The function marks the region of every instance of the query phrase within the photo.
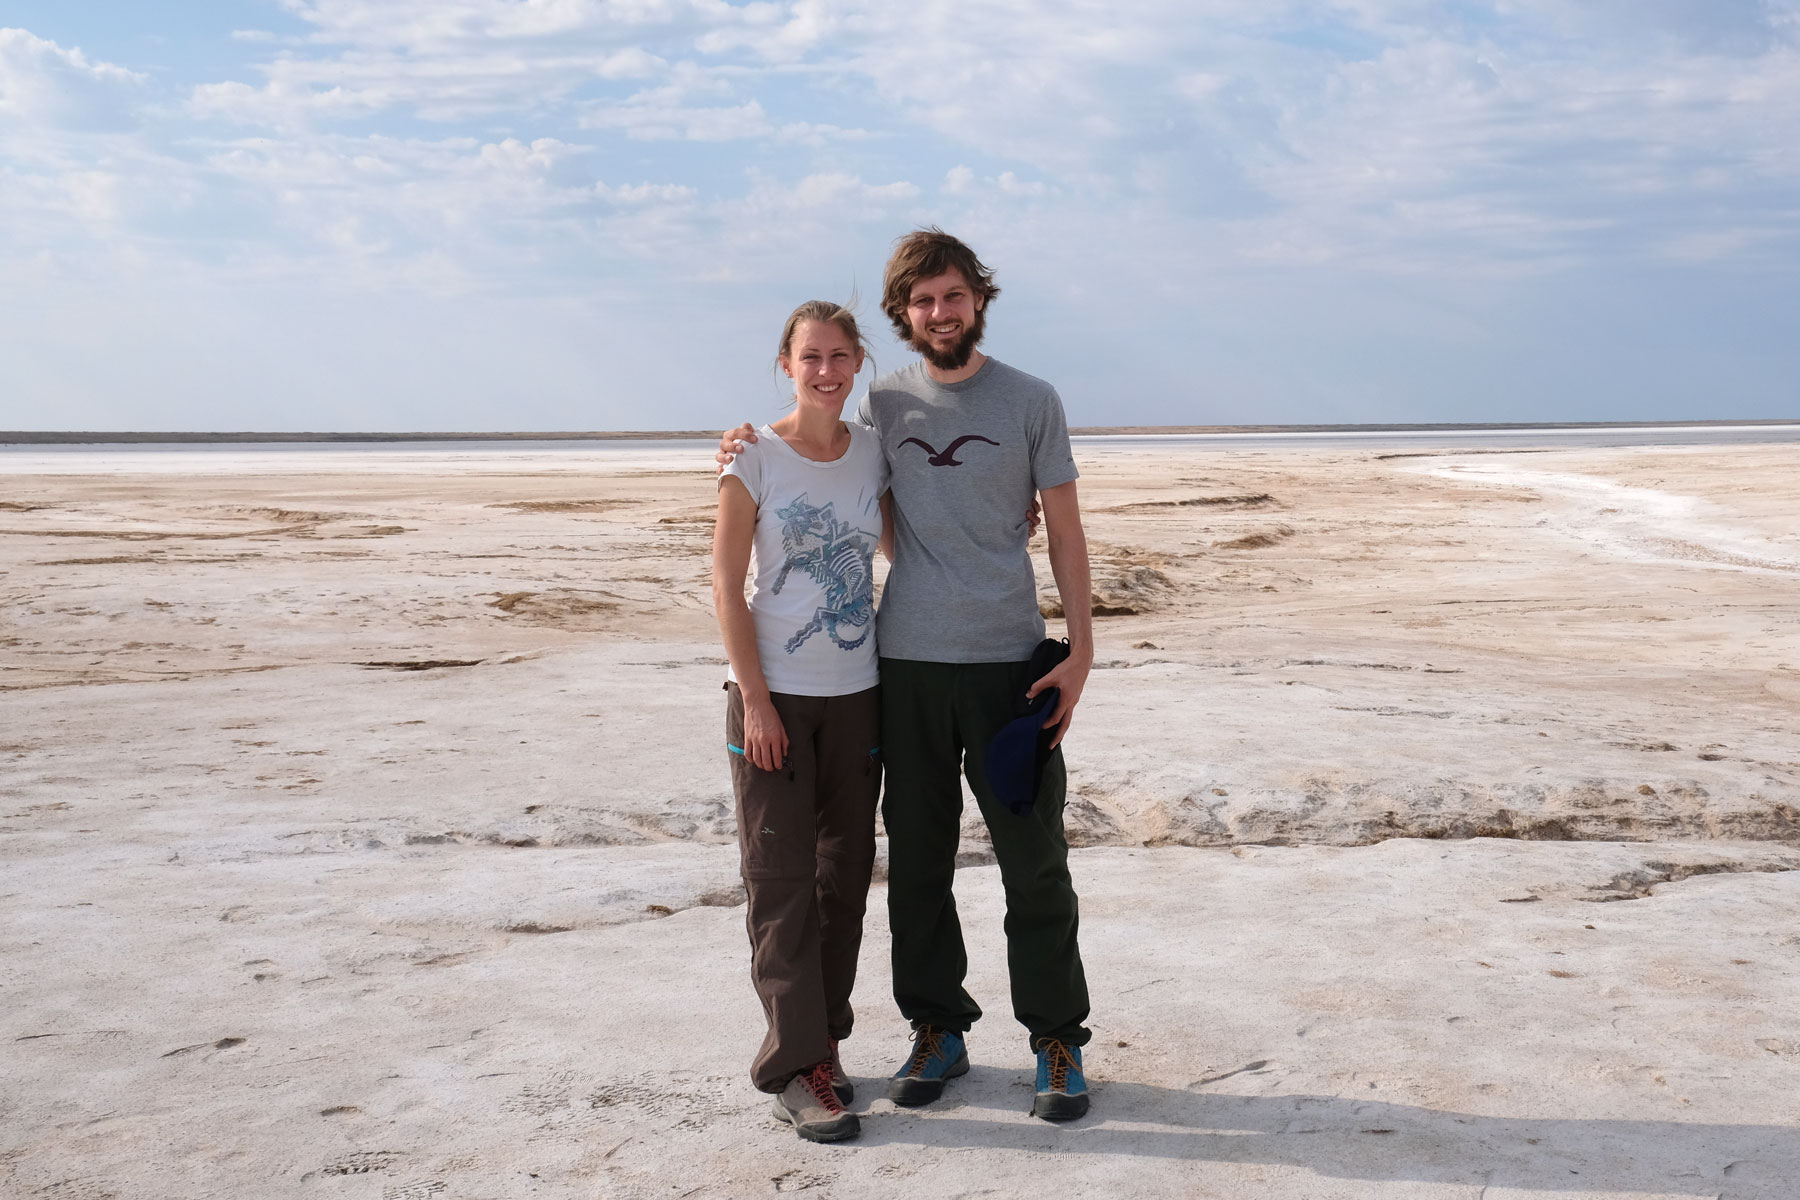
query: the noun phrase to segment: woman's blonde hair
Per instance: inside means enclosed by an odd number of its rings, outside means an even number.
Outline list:
[[[827,300],[812,300],[799,305],[787,319],[778,345],[777,362],[788,357],[795,333],[802,322],[809,321],[835,324],[866,357],[871,357],[854,313],[846,306]]]

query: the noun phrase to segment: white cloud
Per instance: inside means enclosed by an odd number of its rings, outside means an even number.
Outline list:
[[[649,206],[690,207],[699,195],[698,190],[686,186],[670,184],[638,184],[610,185],[598,182],[592,186],[593,194],[607,203],[622,206],[645,207]]]
[[[1280,111],[1277,153],[1249,160],[1246,177],[1276,203],[1276,225],[1334,232],[1342,253],[1419,261],[1445,258],[1540,259],[1549,266],[1594,253],[1630,252],[1667,235],[1670,224],[1693,220],[1722,199],[1717,184],[1728,179],[1745,204],[1756,205],[1757,182],[1780,153],[1763,123],[1778,109],[1800,121],[1800,86],[1789,81],[1800,62],[1786,49],[1749,64],[1712,58],[1630,61],[1533,55],[1422,38],[1337,70],[1323,95]],[[1733,97],[1747,86],[1786,91],[1757,105],[1757,120]],[[1693,203],[1700,193],[1712,193],[1707,206]]]
[[[1052,194],[1052,189],[1041,181],[1023,181],[1013,171],[1004,171],[994,176],[978,177],[974,171],[965,165],[959,165],[946,172],[942,190],[947,196],[970,197],[981,195],[1039,199]]]
[[[286,128],[307,123],[308,117],[347,117],[367,114],[386,106],[380,93],[348,91],[340,87],[318,90],[295,86],[285,81],[271,83],[260,89],[240,82],[228,81],[196,86],[190,96],[189,111],[196,117],[221,119],[239,123]]]
[[[0,28],[0,121],[9,120],[28,126],[75,130],[100,130],[126,128],[134,123],[134,110],[144,76],[110,63],[90,61],[79,48],[67,49],[20,28]]]
[[[288,127],[397,111],[440,121],[497,111],[549,113],[573,103],[578,127],[647,142],[755,142],[837,148],[857,139],[934,140],[976,152],[1065,191],[1160,204],[1177,220],[1208,212],[1225,220],[1279,208],[1310,224],[1315,201],[1346,197],[1356,219],[1333,218],[1345,253],[1379,254],[1379,242],[1420,230],[1421,214],[1485,202],[1494,218],[1423,224],[1450,233],[1481,225],[1500,237],[1597,228],[1559,209],[1586,194],[1670,186],[1683,154],[1719,155],[1704,117],[1737,108],[1793,108],[1793,3],[1612,0],[1575,10],[1548,0],[1506,0],[1455,15],[1420,0],[1204,0],[1200,4],[928,0],[902,8],[856,0],[729,5],[718,0],[389,0],[295,0],[289,11],[313,28],[313,49],[264,62],[264,85],[220,84],[195,92],[196,110]],[[1765,122],[1727,120],[1742,162],[1785,172],[1793,151]],[[872,100],[893,125],[868,130],[821,119],[816,100],[796,103],[798,87]],[[629,96],[581,97],[582,88],[629,78],[657,81]],[[1627,116],[1635,93],[1678,125],[1661,129]],[[1755,55],[1722,65],[1714,52],[1727,45]],[[1537,167],[1554,158],[1568,163],[1566,176]]]
[[[511,137],[501,142],[484,145],[479,153],[483,162],[498,169],[537,172],[547,171],[566,161],[588,153],[592,148],[568,144],[554,138],[539,138],[527,144]]]
[[[359,238],[359,243],[423,252],[448,239],[477,254],[481,246],[517,238],[521,227],[591,204],[591,187],[576,174],[564,178],[562,172],[585,157],[588,149],[549,138],[481,143],[465,137],[436,140],[316,135],[301,139],[242,139],[220,146],[206,163],[211,172],[252,189],[241,197],[249,205],[264,197],[285,226],[338,245],[344,229],[384,229],[384,236]]]
[[[367,118],[395,110],[433,121],[452,121],[480,114],[552,109],[583,83],[645,78],[663,68],[662,60],[638,47],[585,53],[548,52],[539,54],[481,48],[451,56],[416,58],[388,53],[352,54],[324,60],[291,56],[272,59],[260,67],[267,80],[260,87],[233,80],[197,85],[190,94],[189,109],[196,116],[280,127],[301,127],[334,120]]]
[[[870,139],[871,132],[806,120],[779,121],[772,117],[758,97],[739,99],[740,93],[764,81],[754,72],[733,66],[708,66],[685,60],[671,65],[659,85],[642,89],[622,99],[585,101],[580,107],[579,126],[585,129],[614,131],[634,140],[716,142],[753,140],[818,146]]]
[[[73,211],[80,217],[93,224],[113,223],[121,214],[121,179],[118,175],[102,171],[79,171],[62,176]]]
[[[1498,0],[1449,12],[1424,0],[985,0],[924,0],[901,9],[867,0],[787,0],[746,5],[692,0],[285,0],[287,12],[311,32],[256,52],[258,81],[227,79],[192,86],[188,113],[257,130],[293,152],[256,151],[275,175],[331,144],[325,130],[365,131],[397,120],[427,120],[488,147],[478,158],[552,156],[505,194],[514,231],[620,186],[677,188],[683,202],[732,204],[735,188],[693,145],[728,148],[736,164],[835,175],[936,177],[955,161],[938,194],[983,221],[1052,203],[1074,219],[1126,212],[1147,237],[1177,241],[1203,262],[1350,262],[1411,272],[1447,262],[1555,269],[1583,256],[1642,252],[1705,234],[1695,197],[1737,214],[1762,249],[1784,237],[1773,195],[1800,184],[1800,148],[1780,131],[1800,126],[1800,30],[1793,1],[1604,0],[1576,10],[1549,0]],[[439,189],[454,189],[444,212],[499,211],[456,172],[397,168],[391,141],[366,148],[361,187],[336,194],[333,202],[429,214]],[[116,82],[141,79],[32,38],[32,53]],[[418,216],[414,236],[379,243],[408,246],[442,223]],[[575,154],[552,149],[571,137],[596,143]]]
[[[761,104],[753,99],[734,106],[692,106],[662,102],[661,97],[636,97],[624,104],[592,107],[580,120],[583,128],[617,130],[637,140],[725,141],[771,136],[775,130]]]
[[[1471,0],[917,0],[905,6],[846,0],[282,0],[282,33],[240,29],[230,42],[243,61],[206,79],[116,67],[21,30],[0,31],[0,268],[101,279],[127,267],[393,292],[567,297],[616,288],[622,300],[686,306],[763,289],[841,290],[852,272],[869,278],[893,234],[927,221],[964,233],[1027,294],[1114,312],[1149,294],[1192,326],[1208,295],[1262,291],[1273,314],[1305,297],[1464,286],[1475,291],[1633,266],[1775,277],[1800,265],[1800,3],[1790,0]],[[1252,337],[1251,322],[1222,301],[1205,313]],[[1383,309],[1390,330],[1431,305]]]
[[[769,4],[751,4],[737,9],[721,0],[283,0],[284,7],[315,30],[320,43],[430,51],[467,44],[552,39],[565,42],[698,21],[766,19]]]
[[[1780,231],[1766,229],[1739,227],[1689,233],[1672,238],[1657,249],[1662,255],[1672,260],[1692,264],[1706,264],[1736,258],[1764,243],[1780,239]]]

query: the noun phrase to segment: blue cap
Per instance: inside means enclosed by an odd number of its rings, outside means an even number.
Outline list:
[[[1025,714],[1008,722],[991,739],[985,752],[984,763],[988,783],[996,798],[1016,816],[1026,816],[1032,812],[1046,765],[1050,757],[1054,731],[1044,728],[1044,720],[1059,700],[1060,689],[1052,687],[1045,690],[1032,700]]]

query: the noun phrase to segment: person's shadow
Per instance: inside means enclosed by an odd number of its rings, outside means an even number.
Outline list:
[[[883,1116],[864,1124],[864,1144],[910,1144],[1043,1150],[1047,1136],[1066,1152],[1304,1168],[1325,1177],[1376,1182],[1410,1182],[1560,1192],[1625,1192],[1724,1197],[1728,1200],[1791,1200],[1800,1194],[1800,1129],[1775,1125],[1708,1124],[1659,1119],[1494,1117],[1359,1099],[1308,1095],[1250,1096],[1202,1093],[1128,1082],[1095,1083],[1093,1111],[1084,1120],[1052,1128],[1036,1121],[983,1119],[982,1112],[1028,1108],[1030,1092],[1016,1082],[1020,1072],[977,1066],[943,1100],[948,1110],[910,1121]]]

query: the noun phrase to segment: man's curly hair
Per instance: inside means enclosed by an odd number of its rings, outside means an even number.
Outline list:
[[[954,269],[962,275],[980,301],[983,311],[1001,291],[992,281],[993,272],[985,266],[968,246],[939,228],[933,226],[914,231],[898,239],[884,274],[882,307],[903,343],[912,341],[912,331],[906,315],[911,292],[918,282]]]

